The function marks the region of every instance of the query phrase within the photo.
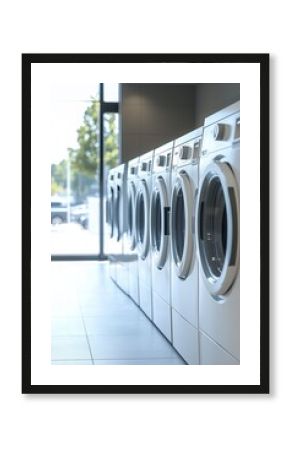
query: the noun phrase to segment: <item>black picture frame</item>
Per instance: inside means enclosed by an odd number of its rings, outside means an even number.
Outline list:
[[[269,54],[236,54],[227,54],[22,54],[22,61],[22,393],[47,394],[142,394],[247,394],[269,393],[269,64],[270,58]],[[260,384],[256,385],[113,385],[32,385],[31,380],[31,67],[32,63],[118,63],[122,64],[131,63],[205,63],[209,64],[220,63],[252,63],[260,65]]]

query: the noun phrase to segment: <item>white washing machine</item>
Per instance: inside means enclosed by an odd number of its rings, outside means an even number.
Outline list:
[[[152,321],[152,297],[151,274],[151,260],[150,237],[150,203],[152,180],[152,168],[154,153],[154,151],[150,151],[140,157],[138,172],[138,182],[136,196],[135,223],[136,229],[136,238],[138,257],[139,283],[139,303],[141,308]]]
[[[171,183],[171,171],[172,163],[173,141],[155,150],[152,175],[152,189],[150,205],[150,232],[151,250],[152,272],[152,292],[153,320],[156,325],[168,340],[172,341],[171,289],[171,265],[170,232]]]
[[[128,269],[124,255],[124,240],[127,229],[127,164],[121,164],[115,168],[114,174],[115,184],[115,232],[116,244],[115,251],[116,273],[116,281],[119,287],[127,294],[129,289],[129,280]]]
[[[114,222],[115,216],[114,212],[115,208],[115,195],[116,191],[115,186],[115,168],[109,170],[107,181],[107,188],[106,211],[106,225],[108,229],[107,231],[108,241],[107,246],[107,250],[109,261],[109,270],[110,276],[115,283],[116,281],[116,266],[115,257],[114,257],[116,245],[115,230],[115,226]]]
[[[198,259],[196,250],[195,225],[196,204],[199,182],[199,156],[202,138],[202,127],[176,140],[174,145],[172,169],[171,223],[172,270],[171,275],[172,299],[172,344],[188,364],[199,364],[198,306]]]
[[[124,255],[128,269],[128,276],[129,280],[128,293],[131,298],[139,305],[139,288],[138,265],[138,257],[136,241],[135,218],[135,208],[138,179],[139,157],[138,157],[128,162],[127,189],[127,197],[128,201],[127,208],[127,232],[125,233],[124,248]]]
[[[200,264],[199,283],[199,317],[200,339],[200,364],[239,364],[240,354],[240,283],[239,260],[239,197],[240,163],[240,103],[238,102],[205,119],[204,134],[200,163],[200,184],[197,219],[196,223],[197,231]]]

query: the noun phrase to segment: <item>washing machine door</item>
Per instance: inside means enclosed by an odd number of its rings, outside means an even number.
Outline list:
[[[115,236],[117,241],[119,241],[121,238],[121,192],[121,188],[118,184],[116,188],[115,203],[114,219],[115,231]]]
[[[209,291],[217,300],[230,289],[235,279],[237,273],[239,257],[239,203],[238,186],[231,166],[224,160],[220,159],[215,161],[208,166],[201,181],[201,186],[199,195],[197,221],[199,253],[202,271],[207,286]]]
[[[190,180],[188,174],[184,171],[180,171],[177,175],[175,183],[172,190],[171,213],[171,229],[172,255],[178,277],[186,279],[189,273],[191,267],[194,262],[194,251],[193,228],[193,213],[195,204],[196,192],[196,188]]]
[[[115,203],[114,196],[114,191],[113,186],[110,186],[108,190],[108,194],[106,208],[107,216],[107,220],[106,220],[109,226],[109,237],[112,238],[114,233],[114,201]]]
[[[164,179],[161,175],[156,178],[152,191],[150,207],[150,237],[153,260],[157,268],[161,270],[165,265],[168,255],[169,224],[169,217],[170,209],[166,184]]]
[[[135,182],[131,181],[128,186],[128,234],[129,244],[130,250],[134,250],[136,246],[136,241],[135,220],[135,211],[136,195],[136,191]]]
[[[138,252],[139,256],[143,259],[146,259],[149,249],[149,238],[150,240],[149,231],[149,195],[147,186],[145,180],[141,180],[138,189],[136,197],[135,217],[136,231],[136,240]]]

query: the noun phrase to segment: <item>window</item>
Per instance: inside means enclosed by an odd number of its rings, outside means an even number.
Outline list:
[[[106,239],[104,196],[108,170],[118,164],[119,160],[118,129],[118,104],[109,102],[105,110],[103,106],[103,85],[96,83],[88,82],[86,75],[75,80],[72,73],[69,82],[51,85],[51,102],[50,106],[51,129],[54,145],[51,152],[51,252],[52,256],[92,255],[103,258],[104,252],[104,236]],[[106,89],[107,97],[112,101],[117,98],[118,85],[108,85]]]
[[[104,86],[104,102],[119,102],[119,84],[115,83],[105,83]]]

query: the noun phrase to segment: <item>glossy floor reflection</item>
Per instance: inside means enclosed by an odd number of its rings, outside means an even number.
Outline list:
[[[102,364],[161,365],[175,365],[184,364],[184,362],[169,343],[130,298],[123,293],[108,277],[108,262],[51,262],[52,323],[52,364],[94,364],[98,365]]]

